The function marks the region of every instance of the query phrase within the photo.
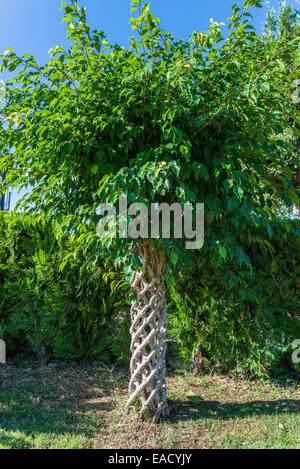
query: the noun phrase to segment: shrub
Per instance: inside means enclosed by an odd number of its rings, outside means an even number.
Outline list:
[[[3,335],[8,344],[8,350],[12,351],[22,349],[28,343],[35,352],[41,352],[47,348],[57,358],[98,358],[104,361],[112,357],[123,360],[128,343],[128,338],[115,337],[124,320],[116,319],[118,313],[126,308],[125,295],[119,295],[119,289],[124,287],[119,274],[113,270],[109,261],[101,259],[94,265],[85,262],[83,254],[72,255],[75,251],[74,240],[56,237],[51,223],[44,220],[22,220],[20,216],[0,213],[0,323]],[[65,266],[65,257],[70,257]],[[126,347],[122,344],[125,339]]]
[[[273,228],[275,235],[271,244],[260,241],[265,238],[258,230],[255,243],[248,244],[246,239],[240,240],[253,266],[253,271],[229,263],[221,269],[215,269],[209,258],[197,258],[193,269],[179,272],[177,282],[171,286],[168,302],[169,343],[168,354],[182,357],[189,365],[195,355],[201,368],[242,374],[249,376],[261,376],[288,366],[299,372],[299,366],[291,362],[291,341],[300,338],[299,257],[300,247],[299,222],[293,221],[288,235],[280,222]],[[0,212],[0,337],[5,338],[10,352],[22,350],[29,345],[36,353],[47,349],[56,358],[69,359],[90,358],[125,362],[129,357],[129,327],[127,285],[122,282],[122,274],[114,270],[110,260],[102,256],[95,265],[86,261],[86,255],[73,243],[78,242],[66,237],[56,237],[53,225],[45,220],[33,219],[25,220],[19,216]]]
[[[264,238],[258,231],[256,243],[250,247],[246,239],[242,240],[242,244],[252,263],[253,271],[247,270],[242,266],[238,269],[229,263],[221,270],[215,270],[208,259],[204,259],[190,272],[181,272],[179,280],[172,288],[168,313],[170,335],[175,340],[171,346],[174,352],[178,351],[184,359],[189,360],[200,350],[200,365],[227,372],[229,371],[258,376],[273,372],[286,365],[291,365],[296,371],[298,366],[291,362],[291,344],[294,339],[300,338],[299,254],[300,250],[299,221],[295,220],[288,235],[283,228],[284,221],[273,227],[275,234],[272,244],[263,244],[259,241]]]

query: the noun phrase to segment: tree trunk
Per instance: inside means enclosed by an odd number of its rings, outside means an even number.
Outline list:
[[[164,255],[161,251],[156,251],[151,248],[151,244],[147,243],[139,246],[136,253],[141,257],[146,274],[138,269],[131,285],[136,294],[136,298],[131,307],[131,348],[132,356],[130,365],[131,375],[129,390],[130,396],[126,405],[127,410],[138,401],[140,406],[139,417],[151,416],[153,422],[157,422],[161,416],[168,415],[168,407],[166,397],[166,385],[165,381],[166,365],[165,361],[166,347],[166,310],[165,283],[163,279],[165,262]]]

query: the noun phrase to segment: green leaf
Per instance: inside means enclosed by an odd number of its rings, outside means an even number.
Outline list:
[[[244,193],[243,189],[239,186],[234,188],[234,192],[240,200],[241,199],[242,199]]]
[[[178,261],[178,255],[176,251],[172,251],[170,255],[170,259],[172,264],[173,264],[175,267]]]
[[[3,54],[5,56],[9,54],[9,53],[13,53],[13,49],[9,47],[7,49]]]
[[[136,252],[134,252],[133,255],[136,262],[139,267],[143,267],[143,263],[142,261]]]
[[[228,179],[226,180],[225,180],[223,184],[226,191],[228,191],[233,185],[233,179]]]
[[[95,164],[91,166],[90,169],[90,170],[94,175],[97,174],[98,170],[98,166],[99,165]]]
[[[219,248],[219,252],[222,258],[225,259],[226,259],[227,255],[227,251],[225,247],[221,246]]]

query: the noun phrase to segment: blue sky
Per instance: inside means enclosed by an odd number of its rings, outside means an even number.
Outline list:
[[[8,46],[12,47],[19,55],[27,52],[35,54],[39,61],[44,62],[48,59],[48,50],[55,45],[67,46],[66,35],[66,25],[61,23],[62,15],[60,8],[61,0],[0,0],[0,52],[5,51]],[[231,12],[231,7],[235,0],[150,0],[152,11],[160,18],[163,25],[166,29],[173,32],[176,37],[186,37],[195,30],[207,30],[211,16],[216,21],[226,21]],[[130,0],[79,0],[79,4],[87,6],[88,23],[94,28],[104,30],[111,41],[126,45],[130,34],[128,21]],[[265,10],[253,9],[255,17],[253,23],[260,33],[261,25],[265,17]],[[276,5],[277,1],[272,0],[272,4]],[[289,2],[296,5],[296,0]]]
[[[12,47],[17,54],[32,53],[36,56],[38,62],[43,63],[49,59],[48,50],[57,45],[67,47],[66,32],[66,26],[62,21],[61,0],[0,0],[0,50],[2,54],[8,47]],[[204,31],[208,29],[210,17],[217,21],[222,21],[226,22],[231,13],[231,7],[233,3],[243,3],[232,0],[148,0],[155,15],[159,17],[164,28],[172,32],[178,38],[182,37],[186,38],[195,30]],[[126,46],[130,35],[130,30],[128,20],[130,16],[130,0],[79,0],[79,5],[86,5],[88,22],[92,28],[105,31],[109,40],[115,43]],[[260,34],[262,30],[262,24],[265,18],[266,10],[256,8],[251,12],[254,16],[253,23]],[[299,0],[290,0],[290,4],[299,6]],[[271,4],[277,7],[279,2],[272,0]],[[9,75],[1,75],[0,79],[6,79]],[[15,193],[12,202],[14,207],[16,199]]]

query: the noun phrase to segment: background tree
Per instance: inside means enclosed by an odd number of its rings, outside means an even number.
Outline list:
[[[2,191],[3,182],[4,182],[5,173],[0,174],[0,210],[4,210],[5,206],[5,195]],[[1,79],[0,82],[0,107],[3,103],[5,99],[5,86],[3,81]]]
[[[98,238],[94,229],[99,217],[95,212],[101,202],[116,202],[120,194],[126,194],[129,201],[143,202],[150,208],[150,203],[173,202],[185,203],[205,202],[205,240],[203,248],[217,268],[229,258],[250,267],[250,260],[239,244],[239,234],[243,232],[250,242],[256,239],[256,227],[265,227],[266,239],[272,235],[271,223],[283,202],[290,205],[296,196],[291,182],[293,157],[289,152],[283,161],[281,154],[289,143],[269,136],[290,126],[291,109],[287,106],[285,91],[293,77],[293,71],[288,77],[277,63],[296,49],[296,41],[272,40],[264,45],[249,22],[249,7],[260,6],[259,0],[246,0],[242,10],[235,4],[225,37],[220,30],[222,25],[211,20],[208,32],[195,31],[188,40],[178,40],[161,28],[159,21],[150,10],[150,6],[140,0],[132,0],[132,11],[136,16],[130,19],[132,35],[128,49],[107,42],[104,32],[90,29],[86,21],[86,10],[72,0],[62,4],[70,42],[68,51],[58,46],[51,50],[51,60],[41,67],[30,54],[20,57],[9,48],[2,57],[2,66],[11,71],[21,68],[18,76],[6,84],[8,99],[2,111],[3,122],[0,139],[3,155],[1,166],[8,170],[7,184],[26,186],[29,182],[35,189],[21,201],[27,212],[45,212],[56,218],[61,230],[81,239],[83,245],[93,249],[93,255],[86,260],[95,262],[104,248],[118,267],[122,265],[135,293],[131,311],[132,356],[129,406],[138,403],[140,417],[151,414],[154,420],[167,413],[165,374],[166,327],[165,283],[171,284],[178,267],[189,265],[193,256],[185,247],[185,240],[173,238],[144,239]]]
[[[269,5],[264,30],[264,39],[266,42],[273,41],[277,39],[281,41],[285,39],[287,42],[291,40],[299,30],[299,11],[285,2],[279,2],[279,9],[277,13],[274,8]],[[299,157],[300,139],[299,113],[300,93],[300,79],[296,77],[292,84],[292,90],[287,89],[286,101],[291,103],[286,106],[293,106],[293,114],[290,118],[293,125],[280,134],[280,138],[291,144],[288,148],[288,152],[293,152],[294,158],[294,164],[292,168],[294,171],[294,185],[298,191],[298,199],[300,198],[299,192],[300,190],[300,161]],[[291,51],[291,54],[287,55],[283,59],[278,65],[284,67],[287,76],[295,70],[299,70],[300,62],[300,47],[295,50]],[[300,218],[300,203],[294,200],[293,209],[293,214],[294,218]],[[273,137],[278,138],[278,134]]]

